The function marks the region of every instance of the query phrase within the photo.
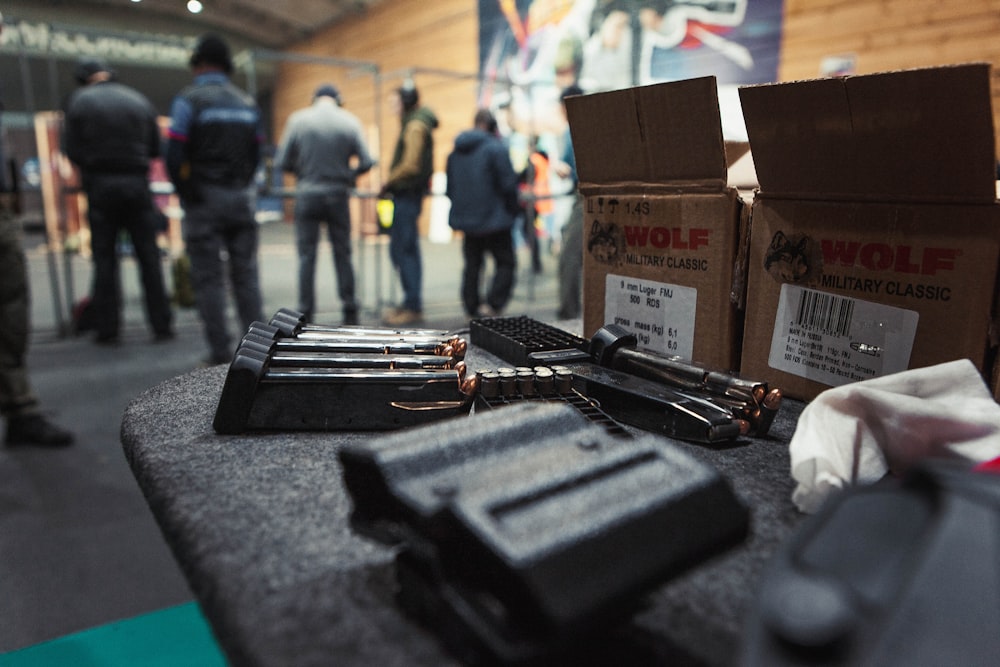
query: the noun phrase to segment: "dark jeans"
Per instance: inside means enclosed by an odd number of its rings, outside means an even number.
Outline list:
[[[88,219],[90,228],[94,270],[92,303],[96,332],[99,338],[115,338],[119,333],[120,299],[120,282],[117,243],[121,230],[127,232],[132,242],[143,285],[146,317],[153,331],[164,335],[171,330],[172,314],[164,283],[160,250],[156,242],[156,216],[146,174],[88,174],[84,175],[84,187],[88,200]]]
[[[296,238],[299,263],[298,289],[299,299],[298,310],[310,317],[315,313],[315,270],[317,250],[321,229],[325,226],[331,247],[339,297],[345,312],[357,310],[355,290],[355,277],[352,264],[351,231],[349,193],[345,191],[320,194],[303,194],[297,199],[295,214]]]
[[[390,244],[389,248],[391,260],[398,270],[403,292],[402,308],[418,312],[422,312],[422,262],[420,252],[417,222],[422,208],[423,194],[415,192],[394,194],[394,212],[393,221],[390,231]]]
[[[211,355],[210,360],[215,363],[230,361],[234,351],[226,324],[226,281],[222,251],[227,252],[229,274],[239,322],[244,332],[256,320],[264,321],[259,280],[257,252],[258,248],[258,228],[254,218],[254,201],[250,189],[206,185],[201,187],[202,199],[196,203],[185,202],[185,215],[182,226],[185,245],[191,264],[191,278],[197,307]]]
[[[536,226],[539,218],[531,202],[523,208],[523,212],[518,217],[518,222],[523,224],[523,231],[525,242],[529,249],[531,254],[532,266],[532,271],[537,274],[542,272],[541,254],[541,250]]]
[[[509,301],[515,281],[516,258],[510,229],[480,236],[466,234],[463,241],[463,254],[465,263],[463,274],[461,296],[467,314],[471,317],[476,317],[481,303],[480,283],[485,256],[488,252],[494,259],[495,271],[486,294],[486,302],[494,311],[501,312]]]

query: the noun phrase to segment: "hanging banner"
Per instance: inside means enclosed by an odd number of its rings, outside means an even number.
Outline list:
[[[0,52],[23,53],[30,55],[52,55],[68,58],[95,57],[111,61],[128,62],[160,67],[186,68],[194,39],[168,41],[162,38],[134,34],[118,35],[104,33],[100,34],[81,29],[57,27],[47,24],[20,20],[5,23],[0,42]]]

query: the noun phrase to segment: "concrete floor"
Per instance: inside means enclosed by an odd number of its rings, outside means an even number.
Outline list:
[[[71,277],[75,298],[80,298],[89,283],[90,263],[81,257],[49,257],[37,232],[26,236],[33,300],[33,334],[29,363],[33,384],[47,415],[76,434],[76,444],[62,451],[28,447],[0,450],[0,654],[73,632],[192,600],[192,595],[156,525],[124,459],[119,439],[121,416],[130,401],[149,387],[194,369],[207,352],[194,310],[176,310],[177,339],[154,345],[143,319],[140,289],[133,261],[126,258],[122,264],[125,309],[122,345],[112,348],[96,346],[87,338],[62,334],[54,296],[53,284],[58,285],[62,303],[66,302],[67,277]],[[426,327],[456,330],[467,326],[458,295],[462,261],[460,240],[424,244]],[[296,262],[291,224],[272,222],[262,225],[261,272],[266,316],[283,307],[295,307]],[[354,258],[363,308],[362,324],[377,324],[379,311],[395,302],[399,291],[384,244],[357,244]],[[508,314],[553,320],[557,305],[556,257],[544,256],[542,274],[532,274],[526,249],[519,250],[518,284]],[[338,323],[340,309],[335,293],[328,248],[323,245],[317,271],[318,323]]]

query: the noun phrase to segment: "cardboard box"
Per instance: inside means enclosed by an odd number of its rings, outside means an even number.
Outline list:
[[[747,210],[737,191],[726,184],[727,167],[715,78],[708,77],[576,97],[566,100],[581,193],[585,197],[583,223],[583,326],[587,338],[607,323],[616,322],[635,333],[644,349],[697,361],[718,369],[737,369],[741,324],[738,300],[743,295],[743,281],[735,267],[743,211]]]
[[[995,155],[988,64],[975,64],[740,88],[740,95],[760,187],[753,201],[746,318],[740,373],[766,380],[792,397],[809,400],[828,387],[967,357],[984,371],[990,356],[990,331],[1000,249],[1000,213],[995,194]]]

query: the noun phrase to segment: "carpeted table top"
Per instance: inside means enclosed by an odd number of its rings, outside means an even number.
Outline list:
[[[411,622],[395,604],[394,550],[353,534],[347,522],[352,505],[342,483],[337,451],[346,443],[374,435],[362,433],[281,432],[220,437],[212,430],[212,422],[227,369],[221,366],[192,372],[162,383],[137,397],[124,413],[121,436],[126,457],[151,510],[228,658],[236,665],[457,665],[429,631]],[[677,446],[718,469],[751,511],[751,534],[744,544],[672,580],[651,594],[648,607],[636,615],[618,639],[626,649],[640,644],[647,663],[682,665],[726,665],[734,663],[747,613],[753,601],[756,583],[769,558],[802,519],[790,500],[792,490],[787,447],[803,404],[786,400],[766,439],[744,439],[729,447],[709,447],[677,442]],[[506,365],[485,352],[471,348],[467,358],[471,367]]]

